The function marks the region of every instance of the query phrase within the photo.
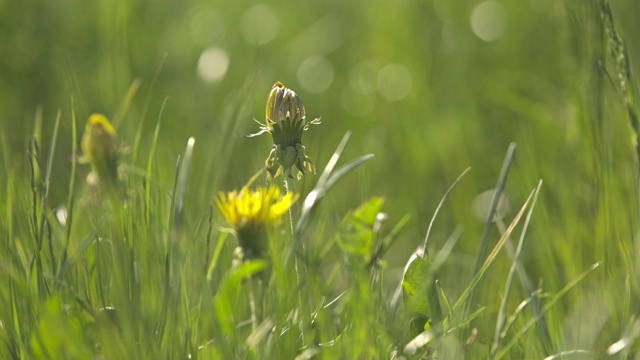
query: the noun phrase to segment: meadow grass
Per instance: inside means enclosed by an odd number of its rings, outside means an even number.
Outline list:
[[[185,58],[164,56],[138,80],[129,81],[128,54],[119,45],[127,39],[103,17],[96,34],[112,48],[99,67],[116,69],[112,79],[105,70],[96,81],[98,90],[81,78],[85,69],[60,60],[71,100],[53,115],[39,108],[26,124],[0,123],[1,172],[0,183],[0,228],[3,240],[0,264],[0,358],[100,359],[387,358],[459,359],[464,358],[518,359],[601,358],[630,359],[640,357],[638,209],[640,202],[637,90],[629,46],[607,1],[595,0],[551,6],[558,37],[543,40],[559,53],[555,66],[525,72],[519,63],[534,67],[535,60],[505,59],[505,70],[492,70],[488,51],[466,48],[494,78],[480,78],[471,71],[439,77],[418,65],[415,72],[433,78],[433,85],[414,85],[426,93],[406,105],[377,105],[371,122],[353,120],[329,94],[304,94],[307,114],[322,115],[323,123],[304,133],[306,152],[317,168],[315,176],[307,170],[302,178],[278,176],[268,182],[283,194],[296,194],[298,200],[255,236],[268,251],[252,255],[238,228],[222,215],[215,198],[246,185],[253,190],[266,183],[264,161],[270,153],[269,136],[247,139],[269,93],[255,86],[274,74],[268,65],[279,61],[255,47],[246,56],[263,61],[249,76],[237,68],[255,66],[243,57],[226,84],[194,95],[178,91],[165,98],[171,79],[183,86]],[[120,90],[105,96],[118,135],[119,173],[113,188],[92,173],[81,145],[91,96],[107,83]],[[114,22],[123,25],[136,9],[101,3]],[[483,203],[482,221],[475,220],[471,210],[476,195],[487,188],[493,189]],[[453,22],[463,5],[437,3],[435,12]],[[194,110],[198,98],[216,95],[214,121],[205,112],[214,107]],[[437,106],[453,93],[448,82],[462,83],[451,108]],[[377,32],[370,39],[384,49],[401,50]],[[422,111],[436,117],[428,135],[420,125]],[[466,69],[463,57],[442,55],[453,69]],[[407,41],[423,19],[416,20],[395,40]],[[372,13],[381,29],[394,29],[392,19]],[[363,22],[338,22],[356,32],[364,32],[369,26]],[[393,10],[408,17],[414,7],[402,2]],[[168,4],[157,4],[156,16],[172,12]],[[175,119],[190,116],[199,119],[182,126]],[[431,56],[418,48],[415,61]],[[343,4],[334,6],[346,12],[359,10]],[[513,116],[526,125],[502,121]],[[496,116],[495,122],[468,121]],[[473,99],[472,104],[458,107],[462,99]],[[434,67],[444,58],[432,57]],[[541,78],[543,71],[556,82]]]

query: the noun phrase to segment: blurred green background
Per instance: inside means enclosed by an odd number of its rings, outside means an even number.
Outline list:
[[[443,193],[466,167],[473,169],[458,186],[436,222],[430,246],[437,249],[459,224],[465,229],[442,283],[455,282],[458,275],[470,273],[484,223],[474,215],[474,198],[495,185],[509,142],[518,144],[507,187],[513,215],[541,178],[544,182],[525,257],[534,279],[555,291],[595,261],[610,260],[601,276],[620,286],[620,258],[628,255],[623,246],[633,247],[636,225],[636,161],[626,113],[614,83],[604,76],[607,60],[596,1],[511,0],[505,1],[428,0],[366,1],[144,1],[0,0],[0,124],[3,168],[27,174],[26,140],[32,132],[39,108],[43,119],[43,150],[48,147],[56,113],[61,110],[62,120],[50,197],[52,204],[66,201],[71,154],[71,109],[73,100],[80,127],[93,111],[113,117],[135,79],[142,84],[123,120],[117,125],[120,139],[131,146],[139,125],[143,128],[141,159],[122,158],[134,168],[144,168],[153,132],[163,101],[168,98],[162,118],[158,154],[159,178],[168,185],[172,182],[175,162],[190,136],[196,137],[193,172],[187,197],[191,224],[208,216],[210,202],[218,191],[240,187],[263,165],[272,144],[269,135],[250,139],[244,136],[258,130],[253,118],[264,122],[264,107],[271,85],[278,80],[296,91],[305,102],[308,118],[322,117],[322,125],[312,127],[303,138],[310,156],[322,170],[346,130],[354,131],[343,159],[374,152],[375,158],[339,184],[321,207],[331,224],[372,195],[384,196],[392,224],[408,212],[413,218],[389,256],[390,270],[396,272],[423,238],[432,214]],[[633,72],[639,73],[640,43],[640,2],[629,0],[610,1],[621,33],[627,42]],[[304,178],[302,191],[309,191],[317,177]]]

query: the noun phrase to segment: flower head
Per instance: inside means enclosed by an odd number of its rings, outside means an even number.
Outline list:
[[[266,124],[261,124],[261,131],[250,136],[259,135],[267,131],[272,135],[274,147],[265,163],[269,179],[284,173],[292,178],[294,171],[299,180],[305,172],[315,173],[315,168],[309,157],[305,155],[306,150],[302,143],[302,134],[312,124],[319,124],[321,119],[315,119],[307,123],[304,104],[299,96],[292,90],[286,87],[280,82],[276,82],[272,88],[267,101],[266,110]]]
[[[118,175],[117,169],[118,163],[118,150],[115,137],[116,133],[114,128],[107,118],[101,114],[92,114],[87,123],[81,144],[84,160],[89,162],[101,181],[112,185],[116,183]]]
[[[281,195],[280,189],[276,186],[262,187],[252,190],[245,186],[239,191],[234,191],[226,193],[221,192],[216,200],[217,205],[223,216],[236,233],[239,242],[248,257],[259,257],[265,254],[268,248],[266,236],[267,226],[277,223],[297,199],[298,196],[291,193]]]

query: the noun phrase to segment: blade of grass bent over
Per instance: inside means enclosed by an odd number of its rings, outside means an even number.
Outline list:
[[[428,279],[429,283],[429,302],[431,309],[431,313],[434,329],[440,331],[440,323],[443,319],[436,283],[438,280],[438,275],[432,267],[431,273],[434,274]],[[422,258],[432,265],[429,256],[427,247],[432,227],[439,212],[448,196],[460,180],[469,172],[471,168],[467,168],[462,172],[445,193],[441,199],[430,221],[425,238],[422,250]]]
[[[293,234],[291,250],[285,261],[288,264],[292,258],[301,235],[309,221],[311,213],[330,188],[342,177],[373,157],[373,154],[368,154],[360,157],[344,165],[333,173],[333,171],[350,137],[351,132],[347,131],[325,168],[313,190],[307,196],[304,201],[300,215]]]
[[[441,199],[430,221],[425,238],[423,248],[424,249],[423,258],[428,256],[427,247],[428,242],[433,225],[438,214],[448,196],[457,184],[471,169],[470,166],[464,170],[452,184],[445,193]]]

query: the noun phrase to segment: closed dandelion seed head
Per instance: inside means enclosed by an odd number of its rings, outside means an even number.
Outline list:
[[[226,193],[221,192],[216,200],[216,204],[226,221],[236,234],[240,245],[243,249],[247,258],[263,257],[268,251],[268,242],[267,231],[269,227],[277,223],[297,199],[297,195],[290,193],[283,195],[278,187],[271,186],[267,187],[260,187],[255,190],[250,190],[247,186],[238,191],[234,191]]]
[[[100,181],[106,183],[113,185],[117,182],[118,175],[117,171],[118,161],[118,150],[116,142],[116,132],[113,126],[105,116],[101,114],[92,114],[87,122],[81,144],[84,160],[91,164],[93,171],[97,174]]]
[[[294,175],[299,179],[307,172],[315,173],[315,167],[311,161],[306,155],[306,150],[302,143],[302,135],[309,125],[321,123],[319,118],[307,123],[305,108],[301,98],[292,90],[286,87],[280,82],[276,82],[271,89],[266,106],[266,124],[261,124],[261,131],[257,135],[267,132],[271,134],[274,146],[265,164],[269,180],[283,173],[293,179]]]

